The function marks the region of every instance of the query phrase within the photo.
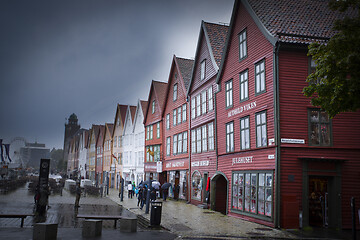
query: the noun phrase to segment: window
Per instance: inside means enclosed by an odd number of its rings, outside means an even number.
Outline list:
[[[250,137],[249,133],[250,133],[249,121],[249,117],[245,117],[241,119],[240,120],[240,130],[241,148],[242,150],[251,148],[250,147]]]
[[[153,139],[153,125],[150,125],[150,139]]]
[[[267,146],[267,139],[266,120],[266,112],[262,112],[255,115],[256,121],[256,131],[257,143],[257,147],[263,147]]]
[[[265,92],[265,60],[262,60],[262,61],[256,64],[255,67],[255,82],[256,94],[258,94],[264,92]]]
[[[200,94],[196,96],[196,108],[197,116],[200,116],[201,114],[201,98]]]
[[[202,187],[203,183],[200,172],[195,170],[192,176],[192,191],[191,196],[192,194],[192,199],[195,199],[200,201],[201,199]]]
[[[205,151],[207,151],[207,130],[206,132],[207,128],[206,130],[207,126],[205,125],[203,126],[202,127],[202,149],[203,153]]]
[[[185,122],[186,120],[186,114],[187,116],[186,111],[186,106],[188,105],[184,104],[182,106],[182,121]]]
[[[180,106],[177,111],[178,114],[177,119],[178,117],[177,121],[178,119],[178,124],[181,124],[182,120],[182,109]]]
[[[326,112],[319,109],[309,109],[308,116],[309,114],[309,145],[314,146],[330,146],[331,144],[331,123],[327,113]]]
[[[196,134],[195,130],[191,130],[191,152],[194,153],[196,152]]]
[[[196,115],[196,98],[194,98],[196,97],[192,98],[191,103],[191,116],[193,120],[196,116],[195,113]]]
[[[149,140],[150,138],[150,126],[147,126],[146,129],[147,132],[146,136],[146,140]]]
[[[177,135],[174,135],[173,138],[173,155],[176,155],[177,153]]]
[[[158,121],[157,126],[157,138],[160,138],[160,124]]]
[[[246,29],[242,31],[239,35],[239,60],[240,60],[244,59],[247,55],[247,42]]]
[[[173,91],[173,101],[176,101],[177,99],[177,84],[174,84]]]
[[[118,138],[118,147],[121,147],[122,145],[122,140],[120,135]]]
[[[206,99],[207,101],[206,96],[206,91],[203,91],[201,94],[202,108],[202,114],[205,114],[206,112]]]
[[[232,208],[240,211],[252,213],[261,216],[272,217],[272,193],[273,191],[272,186],[273,176],[271,172],[233,172],[232,177]]]
[[[204,60],[201,62],[200,69],[200,79],[203,80],[205,79],[205,68],[206,64],[205,66],[206,60]]]
[[[212,111],[213,109],[213,92],[212,85],[208,90],[208,111]]]
[[[183,132],[183,146],[182,146],[183,148],[182,152],[185,153],[187,153],[187,133],[188,135],[187,131],[185,132]]]
[[[114,137],[113,144],[114,147],[118,146],[117,145],[117,137]]]
[[[166,117],[166,129],[170,129],[170,114],[167,114]]]
[[[176,109],[174,109],[173,112],[173,126],[176,126],[176,122],[177,124],[176,119]]]
[[[170,156],[171,148],[170,150],[171,144],[171,137],[167,137],[166,144],[166,155],[169,156]]]
[[[118,153],[118,164],[122,165],[122,153]]]
[[[241,72],[239,77],[240,81],[240,101],[244,101],[248,99],[248,70],[247,70],[243,72]]]
[[[215,150],[214,149],[214,135],[213,122],[212,122],[208,124],[208,143],[209,145],[208,144],[209,151]]]
[[[230,80],[225,83],[226,99],[226,108],[228,108],[232,107],[233,103],[233,99],[232,86],[232,80]]]
[[[198,171],[194,171],[193,175],[192,176],[192,199],[201,200],[201,196],[202,184],[201,174]]]
[[[154,161],[156,162],[160,160],[160,145],[155,145],[154,148]]]
[[[152,115],[155,111],[155,100],[153,100],[152,105]]]
[[[233,122],[231,122],[226,124],[226,152],[233,152],[234,150],[234,133]]]
[[[197,153],[200,153],[201,151],[201,128],[197,128],[196,131],[196,141],[197,149]]]
[[[182,138],[183,136],[181,132],[179,135],[178,133],[178,154],[182,153],[182,143],[183,145],[182,141]]]

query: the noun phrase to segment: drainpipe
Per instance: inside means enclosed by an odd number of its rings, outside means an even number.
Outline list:
[[[280,137],[280,117],[279,86],[279,62],[278,57],[279,55],[280,43],[276,42],[274,47],[273,54],[274,64],[273,62],[273,67],[274,77],[273,75],[274,83],[274,119],[275,141],[276,156],[275,159],[275,184],[276,182],[275,190],[275,194],[274,199],[276,199],[275,205],[275,209],[274,224],[276,228],[280,228],[280,208],[281,204],[280,191],[280,167],[281,151],[280,146],[281,148]]]
[[[191,100],[190,102],[191,97],[189,96],[188,95],[186,101],[189,103],[187,107],[188,112],[189,110],[189,115],[188,120],[189,118],[188,125],[188,139],[187,137],[188,143],[187,145],[189,150],[188,152],[189,164],[189,172],[187,178],[187,187],[188,191],[187,195],[188,201],[186,202],[190,203],[191,201],[191,193],[192,189],[191,182],[191,150],[192,152],[191,145],[191,124],[191,118],[192,120],[191,113]]]

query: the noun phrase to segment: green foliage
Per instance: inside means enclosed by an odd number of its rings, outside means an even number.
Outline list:
[[[59,171],[66,170],[66,163],[63,159],[63,150],[61,149],[57,149],[53,148],[51,151],[51,160],[54,164],[55,168]]]
[[[304,96],[311,97],[311,105],[319,106],[327,112],[332,119],[339,112],[355,111],[360,109],[360,23],[359,12],[360,0],[332,0],[329,5],[332,10],[346,11],[347,9],[352,8],[356,10],[356,17],[351,18],[347,17],[341,20],[337,20],[334,24],[334,29],[337,33],[326,43],[312,43],[309,47],[308,55],[314,59],[316,64],[316,71],[308,76],[307,80],[310,84],[303,89]]]

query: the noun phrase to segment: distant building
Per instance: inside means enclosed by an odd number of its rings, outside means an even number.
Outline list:
[[[46,148],[45,144],[43,144],[35,142],[36,143],[27,143],[26,142],[25,147],[20,148],[20,152],[21,156],[26,156],[27,160],[28,158],[27,167],[29,167],[39,168],[40,163],[40,159],[49,159],[50,157],[50,149]]]
[[[77,132],[80,128],[80,125],[78,124],[78,120],[77,116],[73,113],[74,114],[71,114],[68,120],[68,122],[69,123],[65,124],[64,143],[63,154],[64,152],[64,158],[62,159],[66,160],[68,159],[68,155],[69,151],[70,142],[72,138]]]

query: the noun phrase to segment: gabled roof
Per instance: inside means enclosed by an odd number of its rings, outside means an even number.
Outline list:
[[[93,124],[91,130],[91,135],[94,134],[95,136],[95,143],[96,143],[99,133],[100,125],[97,125]],[[90,140],[91,142],[91,139]]]
[[[162,117],[162,113],[165,102],[166,93],[167,83],[153,80],[152,81],[148,98],[148,101],[146,102],[150,102],[151,98],[151,97],[154,93],[156,99],[158,103],[160,114]],[[146,109],[146,113],[144,117],[144,125],[146,120],[149,108],[151,105],[152,104],[148,104]]]
[[[141,108],[141,109],[143,112],[143,116],[145,116],[146,111],[148,103],[147,101],[140,100]]]
[[[183,83],[185,88],[185,92],[187,90],[190,83],[192,68],[193,68],[194,60],[190,59],[180,58],[181,57],[176,57],[176,61],[180,72],[182,77]]]
[[[105,131],[105,127],[104,125],[100,125],[99,128],[98,137],[96,141],[96,146],[103,146],[103,142],[104,138],[103,138]]]
[[[260,1],[256,0],[244,0],[244,5],[251,8],[253,12],[267,30],[273,37],[278,38],[280,42],[301,43],[308,43],[323,39],[331,38],[335,33],[332,29],[335,19],[343,19],[346,15],[351,16],[355,16],[356,12],[352,10],[342,13],[338,11],[333,11],[329,9],[329,0],[299,0],[295,1],[289,0],[264,0]]]
[[[174,70],[177,69],[179,74],[178,76],[179,82],[181,86],[177,88],[179,89],[178,90],[182,89],[184,92],[185,97],[190,83],[191,73],[193,69],[194,60],[177,57],[175,56],[177,55],[173,55],[173,59],[170,70],[167,88],[166,91],[166,95],[165,102],[167,101],[169,94],[170,89],[173,84],[171,83]],[[163,111],[164,112],[166,106],[164,104]]]
[[[335,20],[344,18],[346,16],[355,16],[357,12],[353,10],[342,13],[338,11],[331,11],[328,5],[330,0],[300,0],[296,1],[290,0],[239,0],[235,0],[229,30],[218,76],[216,82],[219,83],[222,73],[222,69],[229,50],[229,44],[232,34],[238,34],[233,32],[233,29],[241,2],[257,26],[262,33],[273,46],[278,42],[298,44],[308,44],[315,42],[326,41],[336,33],[332,29]]]
[[[105,131],[103,137],[103,142],[104,144],[105,140],[107,132],[111,133],[110,134],[111,139],[113,137],[113,133],[114,125],[113,123],[105,123]]]
[[[125,134],[125,130],[127,126],[128,123],[129,125],[128,120],[129,118],[127,117],[130,117],[130,123],[132,127],[133,125],[133,123],[136,111],[136,106],[134,106],[128,105],[127,111],[126,112],[126,116],[124,124],[124,128],[123,135]]]
[[[145,116],[145,112],[147,107],[147,101],[144,101],[139,99],[138,102],[135,115],[133,122],[133,133],[135,130],[137,119],[140,113],[142,113],[144,117]]]
[[[117,108],[116,110],[114,122],[114,126],[113,130],[111,134],[112,134],[113,137],[114,133],[114,132],[116,128],[117,122],[118,117],[117,119],[117,117],[120,113],[120,118],[123,124],[124,124],[126,115],[126,113],[128,105],[117,104]]]
[[[203,37],[205,37],[211,60],[215,69],[219,70],[227,37],[229,28],[229,26],[211,23],[202,21],[199,35],[195,57],[195,60],[197,60],[200,53],[201,45]],[[191,80],[188,88],[187,89],[187,93],[189,93],[191,85],[192,84],[196,69],[194,67],[192,71],[191,76]],[[196,62],[194,65],[195,66]]]

